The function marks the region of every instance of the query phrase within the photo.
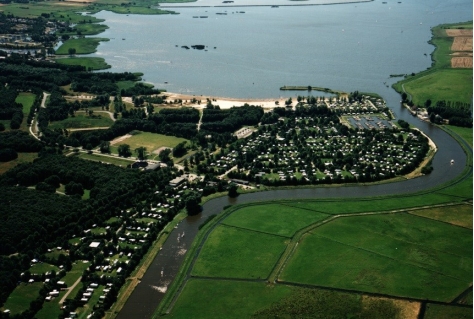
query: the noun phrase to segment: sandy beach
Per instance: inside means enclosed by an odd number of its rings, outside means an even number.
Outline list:
[[[246,103],[250,105],[262,106],[265,109],[272,109],[278,106],[281,107],[285,107],[285,102],[288,98],[262,99],[240,99],[220,97],[200,95],[189,95],[178,93],[168,92],[164,92],[161,94],[167,96],[167,101],[172,101],[181,99],[183,101],[183,105],[192,107],[201,108],[205,108],[207,102],[207,98],[211,100],[213,105],[218,105],[222,109],[229,109],[234,106],[241,106]],[[194,98],[201,101],[201,104],[191,103],[191,100]],[[293,106],[297,104],[296,97],[292,98],[293,102]],[[275,105],[275,101],[279,101],[279,105]]]

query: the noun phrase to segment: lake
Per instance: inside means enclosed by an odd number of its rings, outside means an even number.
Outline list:
[[[443,23],[472,20],[472,0],[441,1],[437,0],[412,0],[407,1],[389,1],[385,4],[380,1],[334,5],[279,7],[258,7],[220,8],[214,7],[172,8],[180,14],[155,16],[121,15],[103,11],[94,16],[106,20],[109,29],[100,35],[112,39],[100,45],[95,56],[104,57],[112,67],[111,71],[139,71],[144,73],[145,80],[171,92],[239,98],[273,98],[281,96],[295,96],[298,92],[283,92],[278,89],[284,85],[309,85],[333,88],[337,90],[375,92],[385,97],[394,91],[386,87],[397,79],[389,78],[390,74],[418,72],[431,66],[430,54],[435,47],[427,43],[431,37],[430,27]],[[197,44],[207,45],[207,51],[181,48]],[[399,96],[387,97],[388,104],[398,102]],[[193,18],[193,16],[206,16],[209,18]]]

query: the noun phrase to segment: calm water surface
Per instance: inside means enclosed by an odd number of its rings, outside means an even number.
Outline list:
[[[379,1],[354,4],[272,8],[268,7],[222,8],[187,8],[173,9],[181,14],[158,16],[117,15],[109,12],[100,12],[95,16],[105,19],[109,29],[100,35],[112,39],[99,45],[97,56],[104,57],[112,67],[112,71],[144,71],[146,81],[172,92],[240,98],[274,98],[284,94],[278,89],[284,85],[309,85],[327,87],[347,91],[359,90],[378,93],[384,96],[390,91],[383,83],[390,81],[389,75],[416,72],[431,66],[430,54],[434,48],[426,42],[431,38],[430,27],[446,22],[466,21],[472,19],[472,0],[441,1],[437,0],[409,0],[399,3],[390,0],[386,5]],[[201,44],[208,46],[207,51],[187,50],[180,47]],[[193,16],[208,16],[208,18],[193,18]],[[216,15],[225,11],[228,15]],[[244,10],[246,13],[231,13]]]

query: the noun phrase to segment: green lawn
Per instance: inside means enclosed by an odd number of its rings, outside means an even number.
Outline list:
[[[386,215],[372,215],[338,219],[315,229],[302,239],[296,251],[284,269],[280,279],[286,281],[331,287],[442,301],[451,301],[472,283],[472,231],[467,229],[407,214],[388,214]]]
[[[108,26],[102,24],[90,23],[80,23],[82,24],[77,24],[75,27],[76,31],[67,32],[59,32],[56,34],[61,35],[65,34],[70,35],[77,35],[79,31],[80,35],[95,35],[103,32],[108,29]]]
[[[447,306],[435,304],[428,304],[426,308],[424,319],[473,319],[473,308],[467,308],[452,306]]]
[[[97,46],[103,41],[110,41],[106,38],[80,38],[78,39],[70,39],[62,44],[56,51],[56,55],[69,55],[69,48],[76,48],[76,54],[88,54],[96,52]]]
[[[77,112],[74,117],[68,117],[66,120],[50,122],[47,128],[54,129],[59,128],[64,129],[83,128],[106,127],[110,127],[114,122],[107,113],[102,113],[97,111],[91,117],[85,114],[86,113],[81,113]]]
[[[289,206],[278,204],[267,204],[265,205],[254,205],[245,207],[234,212],[224,220],[224,224],[235,226],[288,237],[292,237],[296,231],[318,221],[325,219],[329,215],[312,211],[300,209]]]
[[[69,57],[67,58],[60,58],[55,60],[56,62],[60,64],[71,65],[80,65],[86,67],[87,70],[101,70],[111,68],[111,66],[106,63],[104,58],[96,57]]]
[[[110,147],[111,152],[118,155],[118,146],[122,144],[129,144],[132,152],[139,147],[146,147],[148,154],[162,147],[167,147],[172,148],[184,141],[188,141],[187,139],[164,135],[146,132],[139,132],[139,134],[132,135],[132,136]],[[150,154],[149,158],[155,157],[159,154]],[[135,154],[131,155],[135,157]]]
[[[180,318],[186,319],[191,318],[196,319],[221,318],[232,319],[251,318],[252,314],[261,309],[277,301],[290,294],[293,289],[286,286],[280,285],[268,285],[264,283],[215,280],[208,280],[190,279],[187,283],[184,289],[168,317],[175,319]]]
[[[40,290],[43,286],[43,282],[37,282],[29,284],[27,283],[22,283],[15,288],[8,298],[4,305],[3,309],[9,309],[12,314],[18,314],[24,311],[29,309],[30,302],[36,299],[39,295]]]
[[[286,247],[285,238],[237,228],[222,225],[215,228],[206,241],[201,251],[192,271],[192,275],[201,276],[235,278],[264,279],[268,277],[274,265],[285,248]]]
[[[15,98],[15,102],[19,103],[23,105],[23,111],[22,109],[23,114],[28,115],[30,111],[30,109],[34,102],[36,97],[36,95],[32,93],[24,92],[20,92],[16,99]]]
[[[57,266],[46,263],[36,263],[32,267],[31,266],[29,270],[31,274],[43,274],[47,272],[51,272],[53,269],[56,273],[60,270],[59,269]]]

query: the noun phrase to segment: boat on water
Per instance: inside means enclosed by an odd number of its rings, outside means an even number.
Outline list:
[[[276,5],[272,5],[271,8],[278,8],[280,7]]]

